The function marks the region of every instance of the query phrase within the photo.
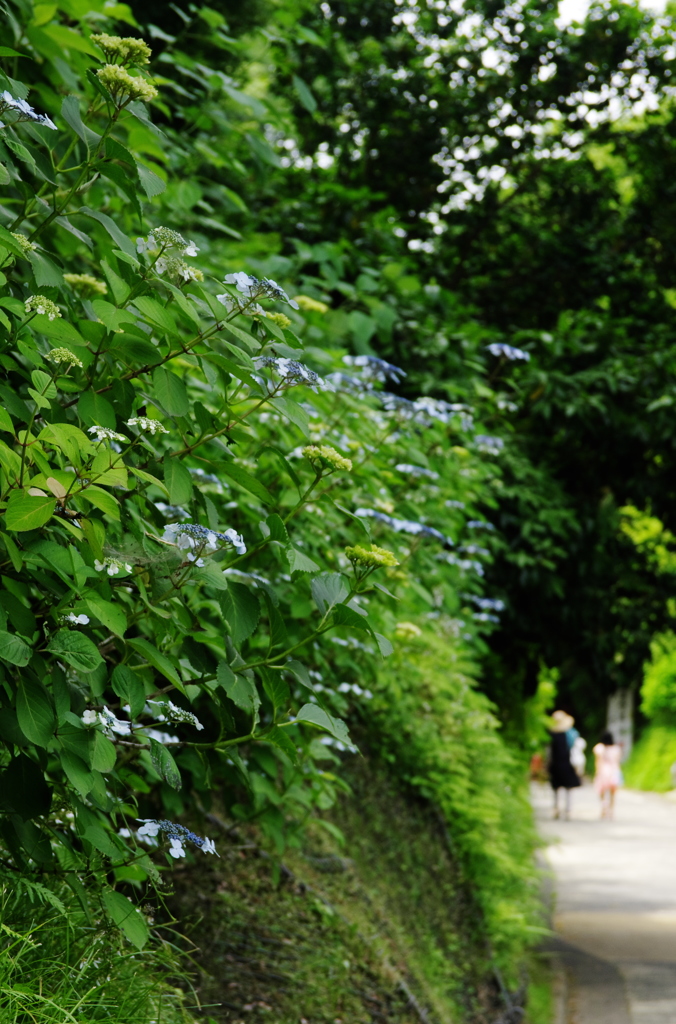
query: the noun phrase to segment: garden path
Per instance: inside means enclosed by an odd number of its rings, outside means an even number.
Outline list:
[[[571,821],[552,820],[550,787],[534,784],[533,801],[540,831],[547,843],[545,858],[554,875],[553,926],[557,937],[551,943],[562,966],[565,989],[557,1024],[676,1024],[676,801],[671,796],[625,790],[619,792],[615,821],[599,820],[599,801],[590,784],[574,792]]]

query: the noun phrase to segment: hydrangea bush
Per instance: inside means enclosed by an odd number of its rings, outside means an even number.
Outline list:
[[[152,201],[166,186],[146,158],[166,143],[151,119],[153,103],[162,111],[162,83],[148,72],[152,49],[143,41],[99,31],[106,11],[92,3],[92,19],[64,29],[71,77],[50,95],[31,96],[27,82],[1,74],[0,373],[0,667],[0,843],[16,871],[63,874],[85,899],[82,879],[97,877],[96,900],[139,948],[148,937],[146,920],[114,886],[157,884],[159,869],[194,851],[217,854],[214,836],[198,836],[175,819],[210,806],[214,793],[233,819],[257,822],[279,855],[341,788],[337,752],[355,750],[344,718],[365,713],[382,660],[421,631],[410,619],[422,615],[460,643],[476,646],[489,617],[480,604],[482,557],[490,557],[490,524],[472,517],[489,497],[499,439],[478,435],[466,405],[389,393],[405,380],[401,369],[371,355],[350,356],[321,340],[326,304],[262,276],[200,258],[203,246],[156,219]],[[485,526],[488,539],[480,550],[471,531]]]

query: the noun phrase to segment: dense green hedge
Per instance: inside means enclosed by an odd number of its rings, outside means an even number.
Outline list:
[[[512,817],[527,814],[489,706],[473,689],[482,632],[492,629],[503,602],[482,595],[483,566],[491,557],[493,531],[482,512],[501,485],[495,457],[503,445],[463,402],[396,394],[403,372],[373,355],[347,353],[341,313],[330,314],[328,296],[306,275],[299,295],[292,260],[278,256],[268,239],[239,239],[222,210],[238,200],[223,181],[201,188],[186,171],[223,143],[216,107],[194,112],[191,131],[155,127],[172,116],[167,98],[187,91],[170,72],[175,61],[189,80],[208,81],[239,118],[229,123],[232,168],[273,158],[257,122],[258,99],[170,49],[153,66],[145,43],[114,34],[121,22],[137,27],[129,7],[92,2],[52,8],[20,1],[10,7],[15,46],[3,46],[0,237],[0,544],[0,739],[0,843],[6,868],[49,887],[70,886],[86,915],[115,923],[139,950],[149,941],[151,918],[138,904],[165,885],[161,876],[178,857],[217,853],[213,835],[193,832],[176,819],[208,810],[215,796],[232,819],[257,822],[275,854],[301,842],[305,822],[330,807],[344,784],[329,762],[351,747],[346,721],[352,714],[370,722],[394,768],[438,804],[481,911],[478,920],[499,962],[511,970],[531,933],[530,836]],[[203,10],[212,47],[223,35],[222,21]],[[391,267],[392,290],[405,291],[405,274]],[[341,263],[336,248],[326,251],[328,265]]]

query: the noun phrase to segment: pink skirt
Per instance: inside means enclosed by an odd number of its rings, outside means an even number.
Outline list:
[[[602,794],[611,789],[615,789],[622,784],[622,775],[619,766],[602,762],[597,771],[594,780],[594,786],[598,794]]]

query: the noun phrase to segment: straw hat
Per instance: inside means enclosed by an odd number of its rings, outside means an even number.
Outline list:
[[[566,732],[574,726],[574,718],[562,710],[556,710],[551,717],[551,731],[557,733]]]

